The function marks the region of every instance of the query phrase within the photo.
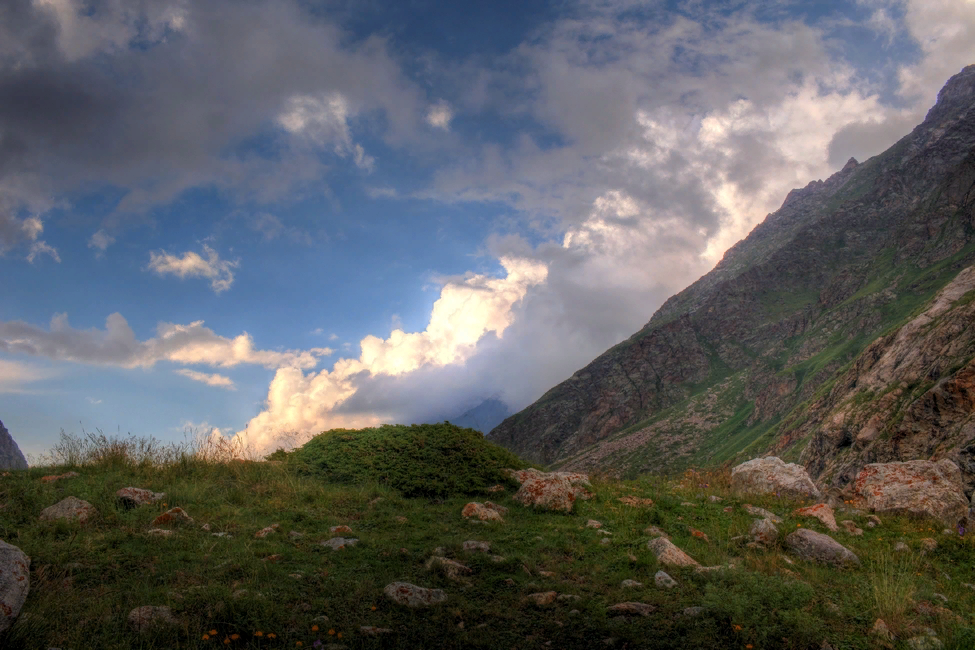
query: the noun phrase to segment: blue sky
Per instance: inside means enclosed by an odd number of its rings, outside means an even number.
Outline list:
[[[254,0],[13,0],[0,7],[0,417],[26,454],[37,458],[65,432],[102,430],[181,441],[187,431],[210,431],[260,452],[306,439],[325,428],[450,419],[496,394],[515,411],[642,326],[665,299],[713,267],[725,250],[780,204],[789,190],[880,152],[920,122],[947,78],[975,60],[975,3],[968,0],[861,0],[857,2],[631,2],[627,0],[486,3]]]

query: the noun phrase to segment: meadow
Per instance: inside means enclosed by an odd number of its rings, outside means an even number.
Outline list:
[[[838,570],[792,557],[780,540],[802,525],[826,533],[817,520],[791,514],[805,503],[768,496],[739,496],[730,491],[730,467],[627,480],[591,476],[594,496],[567,513],[533,510],[511,499],[518,485],[495,470],[505,464],[528,466],[502,449],[449,425],[429,425],[421,445],[403,445],[405,427],[331,432],[333,446],[318,443],[257,460],[206,435],[186,446],[105,434],[65,435],[41,465],[0,476],[0,537],[31,557],[30,594],[15,625],[0,635],[0,647],[7,649],[158,648],[618,648],[853,649],[914,647],[905,640],[933,632],[946,650],[975,648],[975,535],[949,531],[932,521],[881,515],[882,524],[870,529],[865,513],[837,511],[837,519],[853,519],[864,534],[829,533],[859,556],[863,566]],[[646,545],[655,526],[702,565],[725,567],[706,572],[660,565]],[[411,609],[390,601],[382,589],[395,580],[446,591],[447,600],[426,609]],[[779,541],[769,549],[744,546],[754,517],[742,508],[747,502],[783,516]],[[98,514],[85,523],[39,521],[39,512],[69,495],[93,503]],[[132,608],[168,605],[178,623],[139,633],[126,622]],[[466,503],[489,500],[509,509],[502,522],[481,522],[460,516]],[[120,506],[115,491],[130,486],[166,493],[161,502],[129,509]],[[175,532],[165,537],[148,534],[154,517],[178,505],[194,520],[169,527]],[[428,561],[436,554],[458,561],[472,570],[457,580]],[[609,606],[634,601],[654,607],[648,616],[615,617]],[[321,545],[345,525],[359,542],[337,550]],[[882,618],[897,640],[886,640],[871,632],[876,620]],[[654,576],[662,568],[678,583],[674,588],[657,587]],[[464,541],[490,542],[490,553],[464,551]],[[531,595],[546,592],[568,596],[538,606]],[[374,455],[334,450],[367,443]],[[79,476],[46,482],[41,477],[69,472]],[[277,523],[277,529],[260,539],[254,534]],[[923,550],[924,538],[937,540],[934,551]],[[910,550],[894,551],[900,541]]]

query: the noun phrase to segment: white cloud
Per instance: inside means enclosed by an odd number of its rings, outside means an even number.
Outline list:
[[[386,415],[381,406],[373,412],[348,414],[336,411],[336,407],[355,395],[359,383],[371,376],[402,376],[425,367],[440,367],[461,364],[474,353],[478,342],[487,334],[501,339],[505,330],[512,322],[512,309],[532,287],[545,282],[548,270],[540,262],[506,256],[500,260],[507,273],[504,278],[473,274],[447,280],[433,308],[428,326],[423,332],[408,333],[395,328],[386,340],[371,335],[360,340],[361,354],[358,359],[341,358],[332,369],[306,375],[298,367],[278,369],[270,385],[264,410],[236,435],[247,446],[265,449],[273,447],[281,437],[297,433],[305,436],[324,429],[340,426],[368,426],[378,423]]]
[[[90,397],[86,397],[87,400],[90,404],[95,405],[102,404],[103,400]]]
[[[305,351],[295,350],[276,351],[256,349],[251,336],[245,332],[233,338],[222,337],[205,327],[202,320],[185,325],[170,323],[158,323],[156,337],[140,342],[123,316],[116,312],[107,317],[105,330],[78,330],[69,326],[67,314],[54,315],[47,331],[20,321],[0,322],[0,351],[18,353],[86,364],[116,366],[128,368],[148,368],[163,360],[186,365],[206,365],[214,367],[234,367],[238,365],[259,365],[269,369],[290,366],[308,369],[316,366],[320,357],[330,355],[332,349],[315,347]]]
[[[88,242],[88,247],[97,249],[99,254],[103,253],[108,247],[116,241],[115,237],[108,234],[104,229],[100,229],[92,235]]]
[[[173,371],[176,373],[196,381],[212,386],[224,388],[231,390],[236,390],[236,386],[230,378],[216,373],[210,374],[200,372],[189,369],[180,369]]]
[[[356,166],[368,172],[374,171],[375,159],[367,154],[360,144],[354,143],[348,123],[351,109],[348,100],[340,93],[328,93],[319,96],[307,95],[296,95],[289,98],[284,109],[277,117],[278,124],[290,133],[320,147],[331,146],[335,154],[343,158],[351,155]]]
[[[450,123],[453,117],[453,110],[447,101],[441,100],[429,108],[426,117],[426,121],[431,127],[438,128],[445,130],[449,130]]]
[[[394,198],[398,196],[398,192],[395,188],[389,187],[368,187],[366,190],[368,196],[373,199],[380,198]]]
[[[328,339],[331,341],[335,341],[339,339],[340,338],[337,334],[333,333],[329,335]]]
[[[0,359],[0,394],[24,393],[31,392],[22,385],[58,376],[55,371],[25,364]]]
[[[38,240],[31,244],[29,252],[26,258],[28,262],[33,263],[36,257],[39,255],[45,254],[50,255],[55,262],[60,263],[61,260],[57,250],[47,244],[42,240]]]
[[[233,269],[239,267],[240,261],[221,260],[218,253],[207,245],[203,246],[209,258],[205,260],[198,254],[192,251],[184,253],[181,258],[163,251],[158,253],[150,251],[150,260],[148,268],[159,275],[173,274],[182,279],[189,277],[203,277],[211,280],[211,289],[218,294],[229,289],[234,281]]]

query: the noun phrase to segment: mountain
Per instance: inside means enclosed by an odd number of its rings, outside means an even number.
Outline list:
[[[923,122],[888,150],[860,164],[853,160],[829,178],[790,192],[782,206],[727,252],[714,270],[668,300],[639,332],[609,350],[490,432],[488,438],[532,461],[563,469],[604,471],[623,476],[739,461],[769,453],[804,464],[821,481],[842,487],[865,462],[949,457],[961,465],[969,491],[975,486],[975,365],[975,306],[973,300],[975,249],[975,64],[949,80]]]
[[[510,410],[497,396],[485,400],[477,406],[467,411],[459,417],[450,419],[451,423],[461,427],[474,429],[483,433],[487,433],[497,426],[507,417],[512,414]]]
[[[0,420],[0,470],[16,469],[15,470],[27,469],[28,465],[25,457],[8,431]]]

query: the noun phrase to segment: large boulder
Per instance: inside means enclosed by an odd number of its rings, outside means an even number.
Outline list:
[[[546,473],[533,469],[526,470],[507,470],[510,476],[521,483],[521,487],[512,498],[525,505],[551,510],[559,510],[571,512],[576,499],[587,499],[592,495],[585,487],[591,487],[587,475],[579,473],[555,472]]]
[[[798,464],[786,463],[777,457],[771,456],[747,461],[733,468],[731,477],[732,489],[739,493],[776,494],[798,498],[812,497],[819,500],[822,496],[804,468]]]
[[[805,528],[801,528],[787,536],[785,540],[787,546],[799,557],[822,564],[829,564],[837,566],[860,566],[860,560],[854,553],[825,534],[819,533]]]
[[[42,520],[51,521],[59,519],[75,520],[83,524],[96,514],[96,508],[88,502],[72,496],[69,496],[55,504],[42,510],[39,518]]]
[[[26,459],[9,432],[0,420],[0,470],[22,470],[28,467]]]
[[[0,540],[0,632],[4,631],[12,625],[19,614],[29,592],[29,575],[30,559],[17,547]]]
[[[966,525],[968,518],[970,504],[964,493],[960,469],[952,461],[945,459],[935,462],[922,460],[869,464],[860,471],[850,488],[857,505],[879,513],[906,514],[914,516],[927,516],[937,519],[948,526]]]

